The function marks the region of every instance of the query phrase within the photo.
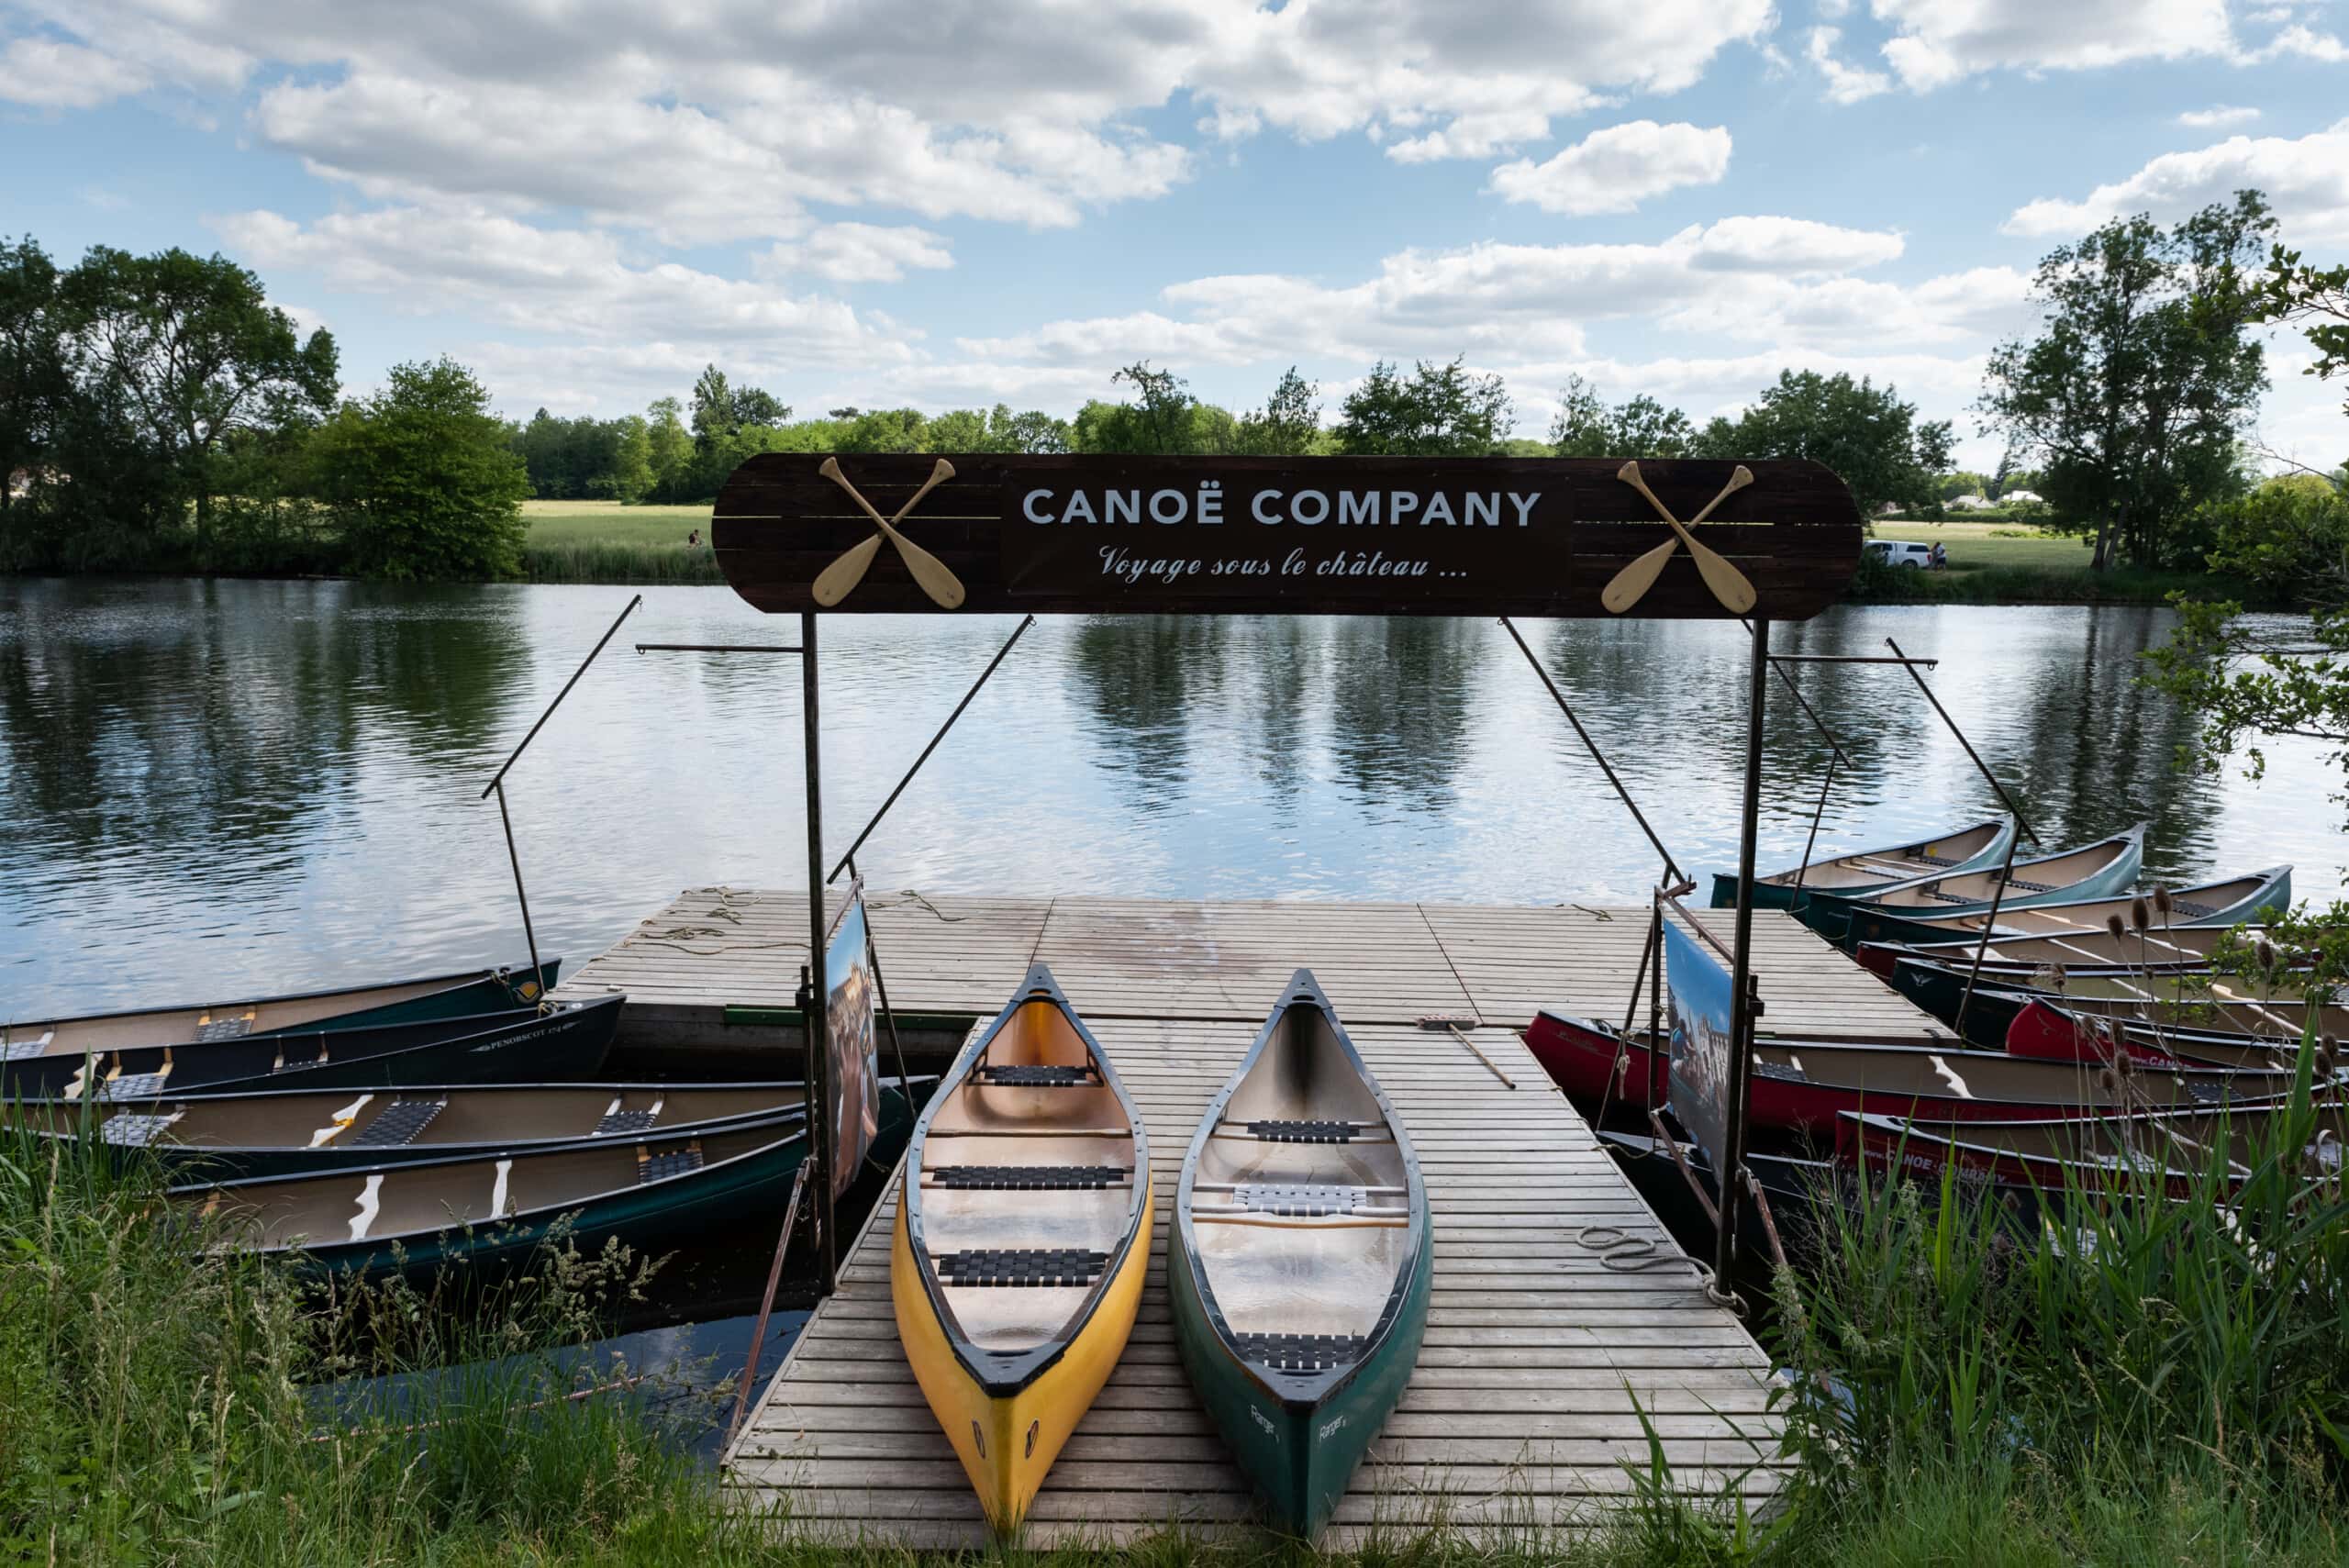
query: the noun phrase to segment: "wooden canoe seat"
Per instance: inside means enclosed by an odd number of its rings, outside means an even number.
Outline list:
[[[1041,1287],[1086,1286],[1100,1276],[1108,1265],[1107,1252],[1082,1249],[982,1249],[938,1255],[933,1261],[939,1281],[947,1285],[986,1287]]]
[[[108,1101],[130,1100],[151,1097],[163,1093],[169,1074],[169,1067],[153,1073],[119,1075],[101,1083],[98,1098]]]
[[[161,1114],[128,1113],[107,1118],[99,1129],[100,1140],[108,1145],[128,1148],[144,1147],[181,1118],[185,1112],[182,1109]]]
[[[1364,1187],[1353,1185],[1255,1183],[1241,1183],[1236,1184],[1231,1200],[1241,1209],[1277,1216],[1307,1218],[1350,1214],[1366,1206],[1368,1195]]]
[[[449,1103],[446,1097],[431,1100],[403,1100],[385,1107],[365,1128],[349,1140],[348,1148],[387,1148],[406,1146],[420,1136]]]
[[[996,1066],[979,1066],[970,1075],[969,1082],[982,1085],[1032,1088],[1092,1087],[1103,1082],[1089,1065],[1056,1065],[1012,1064]]]
[[[244,1013],[216,1018],[206,1017],[196,1028],[195,1038],[197,1042],[212,1042],[240,1038],[250,1033],[255,1022],[255,1016],[250,1010]]]
[[[607,1136],[651,1130],[656,1125],[661,1112],[658,1107],[609,1111],[601,1117],[592,1130],[594,1136]]]
[[[1120,1184],[1130,1179],[1132,1172],[1121,1166],[951,1164],[935,1167],[924,1173],[925,1184],[935,1187],[967,1190],[1095,1190]]]
[[[1238,1333],[1230,1336],[1234,1347],[1245,1360],[1285,1372],[1308,1373],[1330,1370],[1350,1364],[1361,1358],[1366,1341],[1364,1337],[1353,1335],[1256,1333]]]

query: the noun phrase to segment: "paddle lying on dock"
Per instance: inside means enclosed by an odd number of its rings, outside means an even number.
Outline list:
[[[916,1128],[901,1181],[891,1256],[891,1289],[897,1331],[917,1381],[963,1466],[992,1527],[1006,1532],[1019,1526],[1060,1451],[1121,1356],[1136,1316],[1150,1251],[1152,1200],[1146,1133],[1114,1070],[1043,964],[1036,964],[985,1032],[963,1051]]]
[[[1433,1264],[1427,1194],[1408,1136],[1309,971],[1300,969],[1196,1132],[1182,1168],[1169,1260],[1169,1290],[1178,1344],[1192,1383],[1278,1527],[1308,1539],[1320,1529],[1412,1374],[1424,1334]]]

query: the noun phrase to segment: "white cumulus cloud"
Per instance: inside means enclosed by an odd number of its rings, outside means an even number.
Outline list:
[[[2227,200],[2238,190],[2254,187],[2266,194],[2289,239],[2299,242],[2349,239],[2349,118],[2326,129],[2299,139],[2233,137],[2205,149],[2159,155],[2125,179],[2098,186],[2081,199],[2043,198],[2020,206],[2001,226],[2006,233],[2035,237],[2076,236],[2112,217],[2143,211],[2170,220],[2210,204]]]
[[[1701,128],[1684,122],[1663,124],[1642,118],[1598,130],[1539,164],[1524,159],[1494,169],[1490,187],[1511,203],[1531,203],[1548,212],[1577,216],[1631,211],[1645,199],[1675,188],[1720,183],[1728,171],[1732,139],[1725,127]]]

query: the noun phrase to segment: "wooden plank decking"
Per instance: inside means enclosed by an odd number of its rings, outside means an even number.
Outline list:
[[[1765,1356],[1737,1320],[1708,1298],[1700,1278],[1515,1036],[1540,1006],[1620,1016],[1640,959],[1645,909],[937,896],[870,892],[867,905],[891,999],[899,1011],[992,1017],[1034,958],[1045,961],[1114,1059],[1150,1130],[1158,1198],[1150,1276],[1132,1343],[1102,1396],[1054,1467],[1032,1515],[1031,1540],[1120,1540],[1173,1525],[1213,1529],[1251,1518],[1250,1492],[1190,1392],[1173,1343],[1163,1289],[1166,1214],[1194,1126],[1296,968],[1311,967],[1412,1132],[1431,1190],[1436,1270],[1429,1331],[1416,1376],[1332,1525],[1334,1541],[1436,1522],[1485,1535],[1575,1528],[1629,1488],[1623,1462],[1645,1460],[1644,1411],[1684,1487],[1766,1496],[1779,1481]],[[898,1351],[887,1284],[890,1198],[845,1252],[840,1290],[816,1311],[727,1459],[726,1482],[751,1501],[782,1505],[798,1532],[924,1546],[977,1545],[985,1538],[978,1506]],[[560,995],[628,991],[632,1004],[714,1019],[728,1006],[790,1007],[806,947],[803,895],[711,888],[689,890],[562,984]],[[1787,916],[1756,919],[1757,968],[1772,1029],[1890,1037],[1947,1032]],[[1413,1027],[1435,1013],[1476,1015],[1473,1038],[1497,1073],[1449,1033]]]
[[[1348,1023],[1411,1023],[1423,1014],[1474,1011],[1486,1024],[1522,1029],[1542,1006],[1620,1018],[1639,967],[1646,909],[1305,902],[1205,903],[1193,901],[941,895],[869,890],[867,908],[890,999],[900,1012],[992,1015],[1033,958],[1048,962],[1081,1012],[1092,1016],[1260,1019],[1297,966],[1312,967],[1331,986]],[[626,991],[635,1010],[682,1017],[735,1006],[791,1008],[807,948],[806,895],[796,891],[690,888],[557,987],[565,997]],[[1896,1038],[1950,1032],[1782,912],[1764,912],[1755,918],[1755,966],[1773,1031]],[[1731,923],[1726,912],[1704,918],[1725,943]]]

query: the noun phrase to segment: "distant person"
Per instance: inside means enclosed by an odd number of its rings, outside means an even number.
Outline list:
[[[699,532],[697,528],[689,531],[688,542],[688,549],[700,547],[701,539]]]
[[[1942,542],[1936,540],[1932,547],[1929,558],[1929,570],[1942,570],[1946,568],[1947,562],[1945,545]]]

